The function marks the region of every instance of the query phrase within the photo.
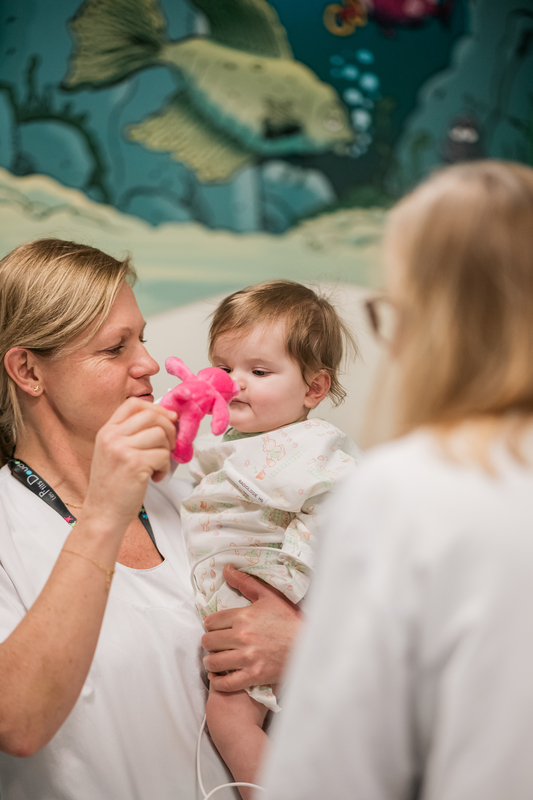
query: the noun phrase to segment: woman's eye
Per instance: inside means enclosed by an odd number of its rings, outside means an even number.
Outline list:
[[[117,355],[124,349],[124,345],[120,344],[112,348],[107,349],[106,352],[112,355]]]

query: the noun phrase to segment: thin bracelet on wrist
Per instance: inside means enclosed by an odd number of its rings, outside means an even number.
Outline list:
[[[79,552],[64,548],[63,547],[62,552],[78,556],[88,561],[97,567],[105,573],[106,577],[106,591],[109,591],[111,584],[112,579],[115,572],[115,568],[109,568],[101,564],[97,561],[86,555]]]

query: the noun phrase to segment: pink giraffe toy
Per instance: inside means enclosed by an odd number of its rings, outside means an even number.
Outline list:
[[[201,419],[210,412],[213,416],[211,427],[213,434],[218,435],[224,433],[229,424],[229,402],[241,391],[239,386],[223,369],[212,367],[202,369],[196,376],[178,357],[170,357],[164,362],[167,372],[180,378],[183,382],[165,394],[159,404],[178,413],[176,447],[172,454],[173,459],[179,463],[188,463],[194,455],[192,443],[197,434]]]

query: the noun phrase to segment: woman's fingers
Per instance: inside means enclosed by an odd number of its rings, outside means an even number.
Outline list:
[[[210,654],[232,649],[239,643],[233,629],[231,627],[210,633],[205,633],[202,637],[201,642],[204,649]],[[207,668],[217,672],[219,670],[214,666],[210,666],[205,668]]]
[[[128,446],[141,450],[157,449],[162,448],[167,451],[167,458],[169,449],[173,447],[172,441],[169,438],[168,431],[164,430],[160,425],[142,429],[128,436]]]
[[[139,398],[130,397],[118,407],[108,421],[109,423],[118,424],[124,421],[133,415],[148,408],[172,421],[177,419],[177,412],[165,408],[159,404],[153,404]]]
[[[157,405],[153,405],[145,401],[141,401],[142,405],[126,418],[119,423],[113,424],[120,424],[125,432],[129,433],[133,433],[151,424],[156,423],[169,430],[174,430],[174,422],[170,420],[168,415],[172,413],[177,416],[175,412],[170,412]]]
[[[253,664],[256,657],[253,650],[249,654],[240,650],[228,649],[219,652],[210,654],[204,657],[203,661],[205,669],[209,673],[220,673],[232,670],[241,670],[250,668]]]
[[[204,619],[204,627],[207,633],[217,631],[221,631],[227,629],[232,628],[242,609],[238,608],[234,608],[232,609],[227,609],[216,612],[209,615]],[[216,649],[207,646],[204,642],[206,636],[204,635],[202,643],[206,650]]]
[[[97,434],[91,472],[91,477],[85,505],[87,514],[95,515],[117,530],[117,534],[134,519],[143,502],[147,484],[150,479],[161,480],[169,470],[171,449],[175,446],[175,428],[173,422],[177,417],[176,413],[137,398],[129,398],[114,413]]]
[[[223,674],[209,673],[208,676],[211,686],[216,690],[222,692],[230,692],[241,691],[255,685],[261,685],[260,676],[246,669],[241,669]]]
[[[176,418],[176,414],[160,407],[152,405],[136,398],[129,398],[112,416],[109,421],[101,430],[98,435],[98,440],[103,442],[103,446],[111,452],[114,451],[119,458],[126,453],[128,449],[139,449],[144,450],[162,447],[169,451],[175,447],[176,432],[174,424],[170,417]]]
[[[118,428],[121,434],[125,436],[131,436],[139,432],[154,427],[158,427],[165,432],[170,448],[173,449],[175,445],[176,433],[176,429],[173,420],[177,418],[176,412],[171,412],[159,406],[150,404],[145,401],[141,401],[131,398],[119,408],[126,406],[125,412],[133,411],[125,417],[119,415],[118,422],[113,414],[109,422]]]
[[[269,590],[263,582],[242,571],[236,569],[230,564],[226,564],[223,571],[226,582],[231,586],[236,589],[245,597],[253,603],[260,599],[260,597],[265,596]]]

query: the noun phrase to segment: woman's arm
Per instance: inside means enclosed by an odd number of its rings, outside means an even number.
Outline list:
[[[209,615],[204,621],[205,633],[202,638],[202,645],[210,653],[204,659],[204,664],[209,673],[211,684],[217,691],[228,692],[238,691],[254,685],[279,683],[283,674],[286,662],[301,624],[302,612],[280,592],[257,579],[228,565],[223,569],[226,582],[251,601],[252,605],[245,608],[228,609]]]
[[[0,646],[0,750],[14,756],[29,756],[43,747],[53,737],[72,709],[81,691],[93,658],[108,597],[106,569],[113,568],[126,528],[135,519],[142,504],[148,479],[160,480],[168,469],[170,451],[174,445],[175,433],[172,421],[177,415],[159,406],[152,406],[141,400],[130,398],[115,413],[97,435],[87,497],[77,523],[65,542],[65,549],[79,553],[101,564],[100,568],[86,559],[62,551],[42,592],[21,622]]]

